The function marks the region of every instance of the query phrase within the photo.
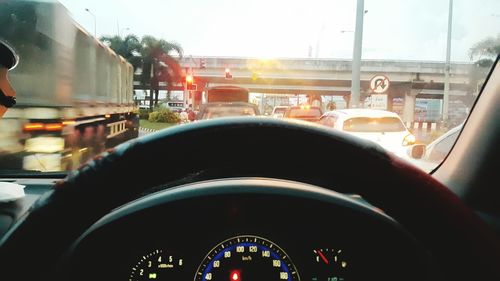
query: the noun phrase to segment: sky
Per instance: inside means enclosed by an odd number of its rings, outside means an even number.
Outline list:
[[[139,1],[125,0],[61,0],[76,21],[90,33],[94,33],[94,13],[97,35],[125,35],[130,33],[140,36],[148,34],[178,43],[182,46],[185,55],[202,56],[232,56],[265,58],[286,57],[308,57],[352,59],[355,22],[356,0],[306,0],[302,1],[288,0],[143,0]],[[387,59],[444,61],[446,54],[448,7],[449,0],[364,0],[364,7],[367,12],[364,17],[362,59]],[[495,36],[500,33],[500,0],[454,0],[451,49],[451,61],[469,61],[468,50],[475,43],[489,36]]]

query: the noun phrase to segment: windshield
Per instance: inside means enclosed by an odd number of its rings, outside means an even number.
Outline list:
[[[363,117],[359,118],[352,118],[345,121],[343,127],[344,131],[357,132],[399,132],[407,130],[398,118],[385,117],[383,118],[368,118]]]
[[[0,107],[5,114],[0,120],[0,173],[70,171],[105,150],[127,141],[170,127],[219,117],[264,115],[256,118],[280,118],[286,107],[291,107],[286,117],[317,121],[323,112],[357,109],[386,111],[397,114],[398,118],[351,118],[342,125],[333,120],[322,122],[327,130],[363,132],[409,132],[390,138],[369,138],[418,166],[430,161],[435,168],[439,163],[434,156],[439,151],[439,160],[453,147],[454,137],[443,144],[434,143],[451,129],[464,123],[500,49],[500,0],[473,1],[463,0],[447,1],[423,0],[374,0],[356,1],[334,0],[289,1],[237,0],[145,1],[50,0],[38,1],[0,0],[0,40],[8,43],[20,56],[19,64],[7,74],[15,90],[17,103],[11,109]],[[408,152],[417,143],[437,148],[431,158],[413,159]],[[208,106],[217,102],[254,103],[253,107]]]

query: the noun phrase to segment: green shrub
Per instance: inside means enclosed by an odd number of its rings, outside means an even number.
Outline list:
[[[173,112],[168,109],[159,109],[159,110],[152,112],[149,115],[149,119],[147,119],[151,122],[172,123],[176,123],[180,122],[180,118],[179,118],[178,114],[177,114]]]
[[[139,109],[139,118],[142,119],[149,119],[150,110],[148,109]]]

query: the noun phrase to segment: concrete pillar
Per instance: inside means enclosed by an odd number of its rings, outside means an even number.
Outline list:
[[[350,105],[351,95],[344,95],[343,98],[345,100],[346,104],[346,108],[350,108]]]
[[[319,94],[311,94],[309,95],[308,96],[308,103],[313,106],[323,107],[322,106],[322,102],[321,95]]]
[[[416,100],[416,97],[421,90],[411,89],[405,94],[404,101],[403,112],[403,116],[402,118],[404,122],[413,122],[414,120],[414,116]]]

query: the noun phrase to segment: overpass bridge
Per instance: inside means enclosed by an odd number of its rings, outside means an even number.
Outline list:
[[[284,59],[268,60],[245,58],[194,57],[186,57],[179,62],[183,68],[191,68],[198,84],[202,89],[207,86],[226,84],[240,85],[248,88],[253,92],[265,93],[312,94],[317,93],[323,95],[350,95],[351,79],[351,60],[321,59]],[[440,62],[371,60],[364,60],[361,67],[361,83],[362,93],[370,94],[369,82],[372,77],[378,74],[383,74],[388,77],[393,89],[389,92],[402,94],[402,90],[417,89],[421,95],[428,95],[439,98],[444,88],[444,63]],[[450,81],[451,95],[465,95],[469,79],[469,74],[472,64],[466,63],[453,63],[450,70]],[[225,79],[225,68],[230,68],[233,78],[230,80]],[[206,68],[199,68],[203,60]]]
[[[190,56],[180,59],[179,63],[184,70],[193,74],[197,90],[194,94],[190,94],[190,103],[196,104],[202,91],[209,87],[221,85],[236,85],[244,87],[255,93],[305,95],[313,98],[321,96],[343,96],[347,104],[350,98],[351,78],[352,65],[351,60],[306,58],[300,59],[264,59],[233,57],[196,57]],[[401,115],[405,121],[413,121],[416,98],[442,99],[444,86],[444,62],[420,61],[380,60],[363,60],[361,66],[361,102],[372,94],[369,85],[371,78],[379,74],[387,76],[391,84],[386,93],[388,97],[388,110],[392,110],[392,101],[396,98],[405,100]],[[477,88],[469,86],[470,74],[476,67],[470,63],[452,63],[450,69],[450,100],[457,99],[468,103],[472,98],[473,94],[470,90]],[[184,90],[181,84],[170,85],[170,90]],[[225,68],[231,69],[232,79],[225,79]],[[166,89],[166,84],[160,84],[160,88]],[[135,88],[141,88],[136,81]]]

